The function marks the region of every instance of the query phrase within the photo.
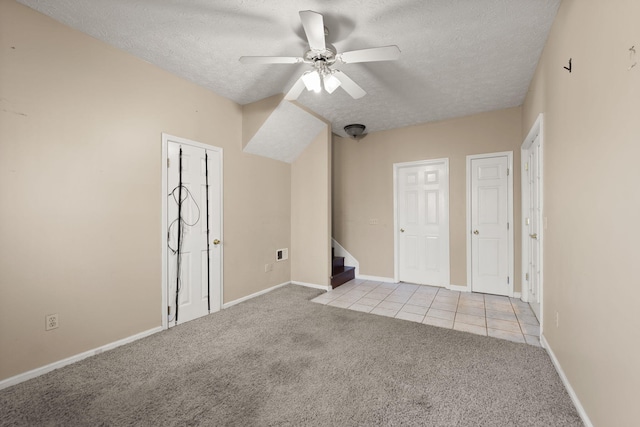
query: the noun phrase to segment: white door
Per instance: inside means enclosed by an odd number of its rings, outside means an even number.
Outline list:
[[[541,251],[540,242],[541,232],[540,228],[541,220],[541,208],[540,185],[541,181],[540,158],[540,137],[538,134],[528,151],[528,157],[525,169],[527,174],[526,177],[528,184],[529,206],[528,212],[523,213],[527,216],[525,223],[528,227],[528,263],[525,275],[528,285],[528,294],[527,299],[532,309],[538,318],[540,318],[540,301],[541,259],[540,255]]]
[[[509,206],[508,175],[509,159],[507,155],[492,157],[472,158],[470,166],[471,180],[470,184],[471,266],[471,287],[473,292],[512,296],[512,286],[509,274]]]
[[[167,229],[167,299],[169,319],[168,327],[194,319],[219,310],[221,306],[221,189],[221,151],[207,149],[181,142],[169,140],[167,147]]]
[[[406,163],[394,165],[396,182],[396,207],[397,277],[399,281],[440,286],[449,286],[449,226],[448,195],[449,189],[448,158],[430,161]]]

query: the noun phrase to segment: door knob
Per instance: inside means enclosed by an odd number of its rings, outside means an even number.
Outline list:
[[[405,230],[402,228],[399,230],[403,233]]]
[[[214,245],[216,245],[220,244],[220,240],[219,239],[215,239],[213,242]]]
[[[532,233],[534,234],[530,234],[530,237],[534,239],[537,239],[538,235],[537,237],[537,233]]]
[[[473,234],[478,235],[479,235],[479,231],[478,230],[474,230],[473,233]]]

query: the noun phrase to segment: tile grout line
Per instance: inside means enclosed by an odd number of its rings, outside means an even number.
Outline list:
[[[486,309],[486,302],[484,294],[483,296],[483,308],[485,320],[485,325],[487,332],[487,336],[489,336],[488,329],[489,331],[488,324]]]
[[[515,316],[518,323],[519,328],[523,338],[525,341],[526,344],[526,339],[524,331],[522,327],[522,325],[519,318],[515,312],[515,308],[513,302],[510,300],[511,305],[514,312],[514,316]]]

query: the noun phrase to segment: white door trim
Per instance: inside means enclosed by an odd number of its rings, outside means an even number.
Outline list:
[[[399,283],[399,237],[398,232],[399,228],[398,223],[398,206],[397,202],[398,192],[397,186],[398,182],[397,180],[398,172],[401,167],[414,166],[424,166],[434,164],[444,163],[448,179],[446,190],[447,204],[446,211],[447,215],[447,233],[444,237],[445,241],[447,257],[446,280],[446,287],[450,287],[450,217],[449,211],[450,199],[449,188],[450,184],[449,167],[449,158],[441,158],[439,159],[432,159],[417,161],[398,163],[393,163],[393,201],[394,223],[394,275],[393,279],[395,283]]]
[[[503,156],[507,156],[509,173],[507,182],[508,200],[508,221],[509,225],[508,232],[508,262],[509,294],[510,298],[514,296],[514,233],[513,204],[513,151],[501,152],[472,155],[466,156],[466,216],[467,254],[466,258],[467,276],[467,282],[466,291],[472,292],[472,261],[471,257],[472,251],[472,245],[471,190],[471,180],[472,176],[471,165],[471,160]]]
[[[167,292],[168,288],[167,283],[167,275],[168,259],[167,252],[168,238],[167,231],[168,227],[167,218],[168,207],[167,200],[167,195],[169,191],[167,187],[167,175],[168,145],[169,141],[200,148],[207,150],[219,152],[220,156],[220,185],[221,189],[220,194],[220,220],[221,224],[220,231],[220,240],[224,243],[223,230],[223,215],[224,211],[223,204],[224,197],[223,196],[224,189],[223,180],[223,150],[222,148],[162,133],[162,141],[161,186],[162,190],[161,199],[161,209],[162,215],[161,224],[161,260],[161,286],[162,304],[161,308],[162,330],[168,329],[168,318],[167,313],[168,299]],[[223,262],[224,250],[221,246],[220,274],[221,278],[220,284],[220,301],[222,307],[224,302]]]
[[[521,165],[522,177],[526,177],[525,165],[527,161],[529,149],[538,136],[540,145],[538,163],[540,172],[539,193],[540,195],[539,206],[542,213],[542,223],[539,228],[538,234],[540,257],[538,261],[540,270],[539,285],[540,313],[540,331],[542,336],[543,326],[543,290],[544,276],[543,272],[544,258],[544,233],[546,225],[544,210],[544,117],[541,112],[521,145]],[[523,288],[522,291],[523,300],[528,303],[528,288],[526,293],[524,287],[527,283],[525,276],[526,272],[525,266],[529,263],[528,227],[524,224],[525,212],[529,212],[529,188],[524,179],[521,179],[522,209],[522,236],[521,240],[522,250],[522,275],[521,279]]]

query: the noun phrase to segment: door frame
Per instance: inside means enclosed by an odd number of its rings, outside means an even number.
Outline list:
[[[513,210],[514,206],[513,193],[513,151],[503,151],[505,152],[486,153],[466,156],[466,230],[467,254],[466,258],[467,278],[466,292],[473,292],[472,281],[472,246],[471,187],[472,175],[471,164],[472,160],[479,159],[503,156],[507,157],[508,166],[507,185],[507,196],[508,200],[507,207],[508,233],[507,237],[508,255],[509,297],[514,297],[514,283],[515,279],[514,274],[514,214]]]
[[[397,163],[393,163],[393,193],[394,233],[394,282],[399,283],[399,243],[400,245],[398,230],[399,230],[398,221],[398,172],[400,168],[410,166],[425,166],[434,164],[443,163],[447,174],[447,184],[445,189],[447,201],[446,212],[447,230],[445,238],[447,258],[446,265],[446,276],[445,287],[448,288],[451,286],[450,279],[451,275],[450,236],[450,181],[449,158],[440,158],[436,159],[431,159],[416,161]]]
[[[167,218],[168,210],[167,166],[168,158],[168,145],[169,141],[204,149],[218,152],[220,156],[220,170],[219,174],[220,190],[220,240],[224,242],[223,233],[223,215],[224,211],[223,204],[224,197],[223,170],[223,149],[218,147],[171,135],[166,133],[162,133],[162,141],[161,186],[162,190],[161,197],[161,262],[161,298],[162,304],[161,308],[162,330],[168,329],[168,322],[167,309],[169,296],[168,295],[168,279],[167,275],[168,259],[168,236],[167,232],[168,226]],[[223,306],[224,284],[223,280],[224,276],[223,271],[224,246],[220,244],[220,295],[221,307]]]
[[[542,216],[540,225],[538,230],[539,250],[539,265],[540,271],[538,292],[540,301],[540,316],[541,334],[542,332],[543,294],[544,272],[544,234],[546,226],[546,219],[544,214],[544,117],[541,112],[521,145],[521,178],[522,210],[522,236],[521,240],[522,250],[522,258],[521,279],[523,286],[527,285],[527,291],[522,293],[522,300],[529,303],[529,292],[525,266],[529,263],[528,227],[525,223],[526,213],[530,208],[530,202],[528,180],[525,182],[526,173],[525,169],[530,148],[538,136],[539,138],[539,150],[538,165],[540,172],[539,193],[540,197],[538,202]]]

